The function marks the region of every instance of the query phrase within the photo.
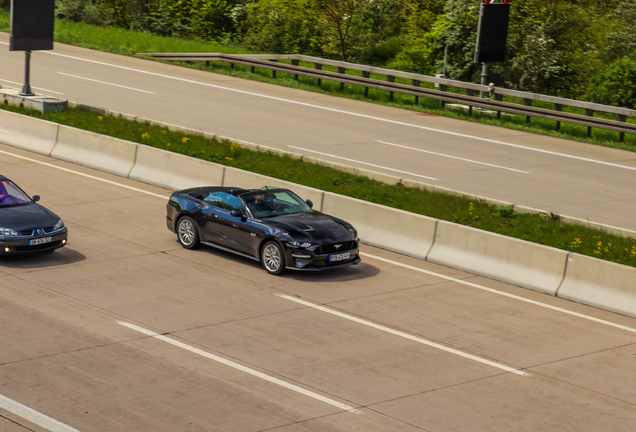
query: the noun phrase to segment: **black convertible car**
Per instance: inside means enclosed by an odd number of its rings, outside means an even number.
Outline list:
[[[260,261],[267,272],[276,275],[281,274],[285,269],[306,270],[321,270],[338,268],[359,263],[358,249],[360,242],[355,229],[347,222],[312,209],[312,201],[304,201],[290,190],[268,188],[250,190],[228,187],[199,187],[173,192],[167,205],[167,227],[177,234],[178,240],[184,248],[193,249],[203,243]]]
[[[61,219],[51,211],[36,203],[40,198],[37,194],[31,198],[13,182],[4,176],[0,176],[0,256],[10,254],[49,251],[65,246],[67,239],[67,229]]]

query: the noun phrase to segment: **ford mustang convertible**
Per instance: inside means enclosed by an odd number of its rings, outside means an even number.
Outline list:
[[[360,242],[355,229],[347,222],[311,209],[313,205],[310,200],[304,201],[290,190],[267,188],[252,190],[229,187],[199,187],[177,191],[172,194],[167,205],[167,226],[177,237],[182,246],[188,249],[194,249],[202,243],[260,261],[268,273],[278,275],[288,269],[313,271],[339,268],[359,263],[358,249]]]
[[[27,194],[8,178],[0,176],[0,256],[22,253],[50,251],[64,246],[67,241],[67,229],[61,219],[51,211],[36,203],[41,198],[36,195],[31,198]]]

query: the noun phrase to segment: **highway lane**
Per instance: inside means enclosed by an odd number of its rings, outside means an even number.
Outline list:
[[[626,430],[636,422],[636,320],[366,246],[361,265],[325,274],[291,273],[283,277],[269,277],[258,263],[206,248],[195,251],[184,250],[164,225],[166,190],[6,146],[0,145],[0,173],[12,178],[66,220],[70,235],[68,247],[49,254],[0,260],[0,430],[73,431],[333,431],[569,431]],[[18,404],[64,426],[55,429],[14,407]]]
[[[53,52],[34,52],[32,66],[32,87],[71,100],[260,144],[275,147],[431,184],[636,231],[636,222],[632,216],[636,208],[636,192],[632,186],[636,175],[636,155],[632,153],[434,116],[426,116],[411,112],[188,69],[57,44]],[[0,83],[19,87],[23,79],[24,54],[0,49]],[[7,34],[0,34],[0,43],[6,43]]]

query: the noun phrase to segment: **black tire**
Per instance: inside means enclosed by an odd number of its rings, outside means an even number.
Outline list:
[[[179,243],[186,249],[194,249],[198,247],[200,243],[197,226],[195,221],[191,217],[185,216],[178,220],[177,229],[177,234]]]
[[[268,241],[261,250],[261,262],[264,268],[269,274],[276,275],[282,274],[285,270],[285,256],[282,248],[276,241]]]

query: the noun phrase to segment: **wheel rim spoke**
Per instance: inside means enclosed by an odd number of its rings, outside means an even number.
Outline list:
[[[184,244],[191,244],[194,238],[193,226],[192,225],[189,221],[183,221],[179,226],[179,234],[181,239]]]
[[[265,248],[264,255],[264,260],[266,268],[271,271],[276,271],[280,268],[281,264],[281,258],[279,249],[276,246],[270,245]]]

